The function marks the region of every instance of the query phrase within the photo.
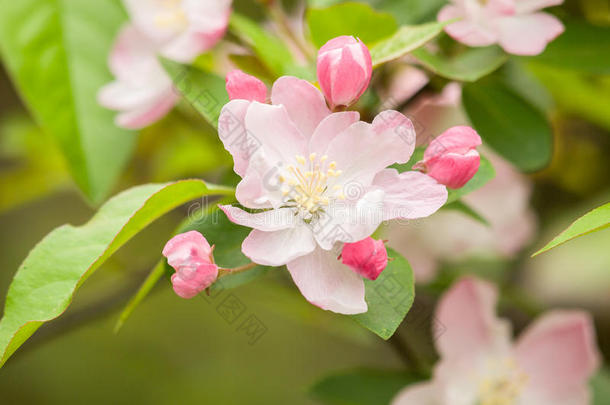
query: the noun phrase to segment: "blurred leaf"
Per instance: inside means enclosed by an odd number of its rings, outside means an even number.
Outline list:
[[[367,4],[351,2],[348,2],[324,8],[310,8],[307,13],[307,21],[312,39],[315,45],[319,48],[323,46],[329,40],[342,35],[349,35],[357,37],[362,40],[365,44],[369,45],[374,43],[393,34],[397,29],[397,24],[392,15],[376,11]]]
[[[233,13],[231,18],[229,27],[231,31],[244,42],[253,48],[254,52],[267,67],[272,72],[278,77],[285,74],[289,74],[294,68],[295,64],[293,55],[283,42],[276,36],[266,31],[257,23],[239,14]]]
[[[373,66],[376,67],[384,63],[401,57],[411,52],[420,47],[441,33],[447,22],[435,22],[413,26],[403,26],[391,37],[380,42],[371,49],[371,54],[373,62]]]
[[[28,255],[17,272],[9,289],[3,317],[0,321],[0,367],[44,322],[54,319],[63,313],[70,303],[75,292],[89,276],[117,250],[135,235],[153,221],[174,208],[197,197],[214,194],[232,195],[233,189],[209,185],[199,180],[186,180],[173,183],[144,185],[125,191],[108,201],[88,223],[78,227],[67,225],[57,228],[45,237]]]
[[[326,377],[319,381],[310,389],[310,393],[314,398],[319,400],[326,405],[372,405],[389,404],[394,397],[405,387],[418,381],[418,377],[403,371],[386,371],[361,369],[347,372]]]
[[[530,60],[566,69],[572,69],[589,73],[606,74],[610,73],[610,32],[610,27],[604,27],[592,25],[582,21],[565,21],[566,31],[550,43],[544,52],[538,56],[526,58],[526,60]]]
[[[597,375],[593,377],[591,383],[593,391],[593,405],[607,405],[610,401],[610,371],[604,367]]]
[[[536,256],[571,240],[581,236],[607,228],[610,226],[610,203],[608,203],[589,212],[574,222],[565,230],[550,242],[543,248],[536,252],[533,256]]]
[[[273,82],[274,78],[273,74],[269,71],[267,67],[256,57],[252,55],[230,54],[229,58],[238,68],[246,73],[254,76],[264,81]]]
[[[374,3],[376,8],[392,13],[398,20],[402,24],[415,24],[427,21],[435,20],[438,12],[442,6],[448,2],[448,0],[368,0]]]
[[[228,103],[229,99],[225,86],[225,80],[215,74],[187,66],[166,59],[162,59],[163,66],[172,79],[176,88],[183,96],[214,128],[218,128],[218,117],[223,106]]]
[[[388,248],[388,257],[394,260],[388,262],[388,266],[374,282],[365,278],[366,300],[368,307],[368,312],[351,316],[359,323],[385,340],[389,339],[394,333],[412,306],[415,296],[413,271],[406,259],[392,249]]]
[[[468,216],[486,226],[490,226],[489,222],[480,214],[468,205],[461,200],[457,200],[447,204],[442,207],[442,209],[452,210],[460,212],[467,216]]]
[[[544,168],[550,161],[552,154],[552,131],[549,123],[544,115],[527,101],[496,79],[487,78],[475,83],[466,84],[463,88],[463,101],[465,109],[472,123],[485,142],[523,171],[535,171]]]
[[[133,134],[114,125],[114,113],[99,106],[96,100],[97,93],[101,86],[113,80],[107,68],[107,58],[114,36],[125,17],[118,0],[22,0],[18,1],[2,0],[2,12],[0,16],[0,49],[4,62],[24,100],[41,126],[55,137],[62,149],[74,180],[86,196],[95,203],[102,201],[111,189],[130,156],[135,139]]]
[[[497,69],[508,60],[508,56],[498,46],[489,46],[491,47],[473,48],[469,48],[465,51],[453,57],[447,57],[437,54],[435,54],[424,48],[420,48],[412,52],[414,57],[424,66],[433,72],[451,80],[466,81],[474,82],[491,73]]]

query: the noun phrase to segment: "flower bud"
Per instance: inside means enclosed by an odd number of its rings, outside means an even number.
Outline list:
[[[175,269],[176,273],[172,275],[171,279],[175,293],[179,296],[186,299],[192,298],[211,285],[216,279],[218,275],[218,267],[214,262],[212,252],[213,248],[209,244],[207,240],[198,231],[191,231],[186,233],[180,234],[168,241],[163,250],[163,254],[168,260],[169,265]]]
[[[230,100],[241,99],[265,103],[267,95],[267,87],[262,81],[255,77],[247,74],[240,70],[236,69],[228,73],[226,77],[226,89],[229,95]]]
[[[368,48],[360,40],[350,36],[340,36],[329,41],[319,50],[317,61],[317,75],[320,86],[331,107],[342,106],[348,106],[357,101],[367,88],[371,79],[372,71],[372,60]]]
[[[424,154],[424,160],[417,163],[413,168],[423,171],[440,183],[454,189],[463,187],[477,172],[480,164],[480,156],[476,149],[477,146],[481,145],[481,138],[474,129],[464,126],[457,126],[449,129],[432,141],[427,148]]]
[[[356,243],[346,243],[343,248],[341,256],[343,264],[347,265],[357,273],[366,278],[372,280],[376,280],[381,273],[386,267],[388,263],[388,258],[386,248],[383,241],[369,237]]]

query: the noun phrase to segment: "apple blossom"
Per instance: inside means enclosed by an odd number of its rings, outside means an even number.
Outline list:
[[[371,280],[376,280],[383,270],[387,267],[388,261],[388,257],[384,242],[380,240],[375,240],[369,237],[354,243],[345,243],[342,250],[341,257],[343,263],[351,268],[360,275]]]
[[[515,343],[511,342],[509,322],[496,317],[497,290],[492,284],[471,278],[465,278],[452,287],[441,300],[436,311],[436,317],[443,330],[436,343],[441,359],[434,371],[433,381],[413,385],[406,388],[393,400],[392,405],[489,405],[493,404],[522,405],[589,405],[588,380],[599,366],[599,357],[592,320],[588,314],[578,311],[553,311],[542,316],[526,329]]]
[[[498,43],[506,52],[521,55],[537,55],[544,51],[546,45],[564,31],[564,27],[558,19],[548,13],[540,12],[541,8],[562,4],[564,0],[452,0],[450,5],[445,6],[438,14],[438,21],[444,21],[459,19],[445,27],[445,31],[456,40],[470,46],[486,46]]]
[[[104,86],[98,94],[98,102],[105,107],[119,112],[115,120],[118,126],[131,129],[137,129],[147,126],[161,118],[171,110],[178,99],[171,80],[158,61],[155,48],[148,39],[132,25],[126,25],[122,29],[111,52],[109,60],[109,67],[117,80]]]
[[[230,100],[239,99],[254,101],[265,102],[267,97],[267,89],[264,83],[256,77],[247,74],[237,69],[228,73],[226,77],[226,87]]]
[[[477,146],[481,145],[481,139],[474,129],[464,126],[458,126],[449,129],[435,139],[431,141],[425,152],[423,161],[417,163],[413,168],[422,170],[442,184],[455,189],[463,187],[477,172],[480,164],[480,156],[476,149]]]
[[[302,294],[312,303],[324,309],[346,314],[367,312],[367,305],[364,299],[364,281],[353,270],[339,261],[332,248],[341,248],[342,244],[357,242],[371,235],[382,221],[397,218],[421,218],[432,214],[447,201],[447,189],[427,175],[415,171],[400,173],[387,167],[395,163],[406,163],[414,150],[415,134],[412,124],[405,116],[395,111],[383,111],[370,124],[359,121],[359,114],[354,111],[331,113],[320,91],[307,81],[287,76],[277,80],[272,88],[271,105],[247,100],[233,100],[223,107],[219,120],[219,135],[226,148],[234,157],[234,171],[243,178],[236,189],[236,198],[243,207],[260,211],[251,213],[230,205],[221,207],[231,221],[254,229],[242,243],[242,252],[255,263],[272,266],[286,265]]]
[[[213,47],[223,36],[227,27],[231,11],[231,0],[123,0],[131,20],[136,27],[155,43],[160,54],[169,59],[184,63],[190,62],[200,54]]]
[[[192,298],[210,286],[218,277],[218,266],[214,263],[214,259],[212,253],[213,248],[209,244],[207,240],[198,231],[190,231],[173,237],[165,246],[163,250],[163,255],[167,258],[169,265],[173,267],[177,272],[172,275],[171,279],[175,293],[181,297],[187,299]]]
[[[370,82],[372,74],[372,62],[369,50],[360,40],[350,36],[341,36],[330,40],[319,50],[317,61],[317,77],[322,91],[332,107],[343,106],[348,106],[355,102],[366,90]]]

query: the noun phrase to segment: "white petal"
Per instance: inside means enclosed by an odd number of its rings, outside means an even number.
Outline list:
[[[244,241],[242,245],[242,252],[254,262],[259,264],[271,266],[280,266],[309,253],[315,249],[316,245],[310,229],[304,225],[300,225],[296,227],[272,232],[266,232],[254,229]]]

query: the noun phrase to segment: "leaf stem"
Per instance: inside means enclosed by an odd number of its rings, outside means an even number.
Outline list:
[[[228,268],[221,268],[219,269],[219,273],[217,278],[219,279],[228,275],[242,272],[250,270],[258,266],[258,264],[252,262],[246,265],[241,266],[230,269]]]
[[[306,42],[301,39],[293,30],[288,21],[288,17],[279,4],[279,2],[273,2],[268,6],[269,14],[271,19],[288,39],[298,48],[304,58],[311,61],[315,60],[315,55]]]

